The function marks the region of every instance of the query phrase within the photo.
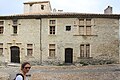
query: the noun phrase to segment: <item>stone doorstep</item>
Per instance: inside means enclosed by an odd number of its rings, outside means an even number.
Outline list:
[[[8,63],[7,66],[18,67],[20,67],[21,64],[17,63]]]

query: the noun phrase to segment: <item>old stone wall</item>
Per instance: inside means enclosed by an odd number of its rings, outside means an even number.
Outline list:
[[[66,48],[70,48],[73,49],[73,62],[75,62],[80,59],[80,44],[90,44],[90,56],[91,58],[100,59],[111,59],[116,61],[117,62],[119,58],[119,21],[118,19],[102,18],[92,18],[91,33],[92,34],[88,36],[86,35],[79,35],[78,32],[79,26],[77,23],[75,26],[75,22],[76,22],[80,19],[76,18],[45,18],[41,19],[18,19],[18,34],[16,35],[13,34],[12,20],[5,20],[5,27],[4,34],[0,36],[0,42],[4,43],[3,44],[3,54],[5,58],[9,62],[11,62],[11,56],[10,47],[13,46],[18,46],[20,49],[20,61],[30,61],[37,64],[42,62],[43,63],[64,63],[65,59],[65,50]],[[49,32],[49,20],[56,20],[55,31],[55,35],[50,35]],[[49,44],[55,44],[55,58],[49,58]],[[33,53],[31,57],[27,56],[27,44],[33,44]],[[70,31],[66,31],[66,26],[71,26],[71,30]]]
[[[91,50],[90,51],[90,57],[104,60],[104,59],[107,60],[111,59],[117,61],[118,61],[119,57],[119,42],[118,44],[119,35],[118,37],[119,31],[119,23],[118,19],[100,18],[93,18],[92,21],[92,35],[90,36],[74,36],[78,33],[77,32],[79,26],[74,26],[74,21],[78,20],[76,19],[78,18],[55,18],[56,22],[56,34],[54,35],[49,35],[49,28],[48,21],[51,19],[43,19],[42,30],[42,55],[43,61],[61,61],[59,62],[64,63],[65,59],[65,48],[73,48],[73,62],[75,62],[79,59],[80,55],[80,44],[88,44],[89,42]],[[48,58],[49,52],[48,53],[49,48],[49,44],[56,44],[56,58],[52,59],[50,59]],[[65,31],[65,26],[71,26],[71,31]]]

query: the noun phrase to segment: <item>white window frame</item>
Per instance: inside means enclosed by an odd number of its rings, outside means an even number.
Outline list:
[[[4,32],[4,31],[5,21],[4,20],[0,20],[1,21],[3,22],[3,25],[0,25],[1,26],[3,26],[3,31],[2,29],[3,32],[1,33],[0,34],[3,34]]]
[[[48,19],[48,35],[57,35],[57,19],[51,18],[53,19]],[[55,26],[55,34],[50,34],[50,26]],[[50,20],[55,20],[55,24],[50,24]]]

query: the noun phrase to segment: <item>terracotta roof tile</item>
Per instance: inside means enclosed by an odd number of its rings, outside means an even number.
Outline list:
[[[50,1],[35,1],[33,2],[26,2],[23,4],[31,4],[42,3],[50,3]]]
[[[83,17],[90,18],[120,18],[120,14],[100,14],[86,13],[82,13],[68,12],[50,12],[52,13],[48,12],[50,13],[46,12],[47,13],[44,12],[42,13],[30,13],[20,14],[5,16],[0,16],[0,20],[2,18],[8,18],[6,19],[13,18],[85,18]]]

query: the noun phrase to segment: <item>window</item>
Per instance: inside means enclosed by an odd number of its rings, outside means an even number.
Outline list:
[[[86,25],[91,25],[91,19],[86,19]]]
[[[55,26],[50,26],[50,34],[55,34]]]
[[[27,49],[27,56],[32,56],[33,50],[34,49]]]
[[[4,21],[0,21],[0,25],[3,25],[4,23]]]
[[[13,22],[13,34],[17,34],[17,19],[14,19]]]
[[[4,21],[0,21],[0,34],[3,34],[4,28]]]
[[[79,19],[79,35],[91,35],[91,19]]]
[[[27,44],[27,56],[32,56],[33,52],[33,44]]]
[[[3,54],[3,43],[0,43],[0,56],[4,55]]]
[[[13,19],[13,25],[17,25],[17,19]]]
[[[71,30],[71,26],[66,26],[66,31],[70,31]]]
[[[86,35],[91,35],[91,26],[86,26]]]
[[[79,26],[79,33],[80,35],[84,35],[84,26]]]
[[[41,10],[44,10],[44,5],[41,5]]]
[[[13,26],[13,33],[16,34],[17,34],[17,26]]]
[[[81,44],[80,47],[80,58],[89,58],[90,56],[90,45],[88,44]]]
[[[51,26],[52,24],[55,25],[56,23],[56,21],[54,20],[50,20],[49,23]]]
[[[34,4],[30,4],[30,8],[29,9],[31,13],[32,11],[32,5]]]
[[[55,34],[55,32],[56,20],[49,20],[49,34]]]
[[[84,25],[84,19],[79,19],[79,23],[80,25]]]
[[[50,58],[54,58],[55,56],[55,44],[49,44],[49,56]]]
[[[27,44],[27,47],[30,48],[34,45],[32,44]]]
[[[86,57],[90,57],[90,45],[88,43],[86,46]]]
[[[84,45],[80,45],[80,57],[84,57]]]

